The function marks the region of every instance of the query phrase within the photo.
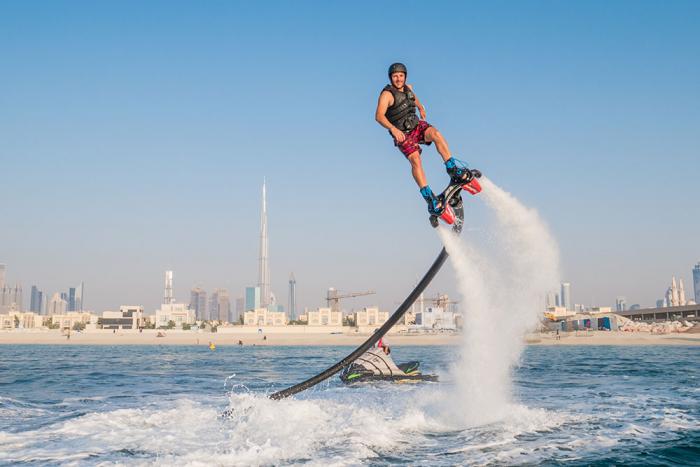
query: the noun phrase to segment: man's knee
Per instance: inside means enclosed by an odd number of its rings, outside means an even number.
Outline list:
[[[415,151],[407,156],[408,161],[409,161],[412,166],[421,166],[421,162],[420,153],[419,151]]]
[[[440,132],[434,127],[431,127],[426,130],[425,135],[425,140],[428,141],[441,141],[444,139],[443,138]]]

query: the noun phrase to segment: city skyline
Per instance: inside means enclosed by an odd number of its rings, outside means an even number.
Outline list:
[[[48,296],[85,281],[88,308],[107,309],[137,301],[149,309],[159,306],[163,270],[177,270],[177,300],[187,303],[189,285],[235,290],[256,283],[260,181],[268,181],[270,288],[280,294],[287,290],[289,270],[297,274],[297,303],[319,307],[329,285],[342,290],[377,289],[376,297],[355,303],[393,309],[427,268],[442,245],[427,221],[425,207],[404,159],[372,116],[390,63],[402,60],[409,68],[408,80],[427,109],[427,119],[447,137],[452,152],[541,214],[560,246],[562,277],[575,287],[574,302],[612,304],[618,295],[634,303],[656,303],[659,286],[680,273],[689,289],[688,260],[698,261],[695,187],[700,176],[697,137],[700,102],[700,32],[696,26],[700,13],[698,2],[638,3],[624,2],[495,6],[468,2],[445,3],[441,22],[424,22],[416,47],[385,43],[384,24],[394,19],[386,10],[365,14],[372,4],[307,6],[279,3],[272,9],[221,3],[203,9],[190,4],[155,11],[135,4],[43,5],[41,15],[31,3],[5,2],[0,5],[0,26],[4,32],[0,148],[4,191],[11,201],[3,204],[0,259],[13,267],[7,283],[22,282],[25,295],[34,284]],[[490,226],[481,198],[467,202],[467,238],[488,239]],[[430,186],[440,191],[448,179],[433,145],[422,153]],[[454,275],[446,268],[427,292],[457,295]],[[79,217],[67,215],[67,207],[79,207]],[[334,107],[342,89],[342,110]]]
[[[213,308],[218,315],[218,307],[212,308],[212,303],[217,300],[218,295],[224,295],[226,303],[226,314],[233,322],[237,322],[242,311],[259,308],[263,308],[261,290],[260,286],[244,286],[239,288],[240,294],[233,288],[234,294],[230,295],[227,288],[212,286],[212,296],[208,297],[206,289],[200,284],[188,287],[189,298],[180,300],[173,284],[174,271],[168,270],[164,272],[163,301],[152,309],[157,310],[163,304],[182,303],[195,312],[197,319],[216,320],[212,315]],[[63,311],[83,311],[82,300],[70,301],[71,290],[79,290],[75,296],[82,296],[84,284],[82,281],[77,288],[70,287],[67,292],[55,292],[49,295],[33,284],[29,293],[29,306],[24,300],[23,294],[19,296],[23,311],[34,311],[44,315],[48,314],[49,307],[63,307]],[[549,292],[543,297],[545,308],[557,306],[572,310],[582,306],[586,307],[609,306],[616,311],[623,311],[628,308],[626,296],[616,296],[612,303],[574,300],[571,282],[562,281],[558,292]],[[684,281],[680,275],[672,275],[671,285],[651,303],[641,303],[633,300],[631,307],[642,308],[681,306],[692,301],[699,303],[695,298],[688,299],[684,287]],[[324,298],[317,303],[300,307],[296,301],[296,280],[292,272],[288,281],[287,308],[281,307],[291,320],[299,314],[299,308],[307,308],[311,309],[326,306],[323,302],[327,301],[329,288],[325,290]],[[0,288],[0,312],[9,310],[10,297],[17,300],[17,292],[23,293],[22,285],[18,283],[12,287],[6,286]],[[693,297],[697,297],[700,290],[700,262],[696,262],[690,272],[693,282]],[[383,307],[370,299],[366,303],[352,305],[343,311],[351,311],[371,306]],[[125,303],[120,303],[111,307],[103,308],[89,308],[84,311],[100,312],[120,309]],[[0,263],[0,272],[7,274],[7,264]],[[64,302],[63,306],[58,301]]]

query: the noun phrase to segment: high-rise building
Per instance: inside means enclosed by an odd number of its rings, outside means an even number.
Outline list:
[[[70,289],[69,287],[68,298],[68,302],[67,311],[76,311],[75,304],[75,297],[76,291],[75,287],[71,287]]]
[[[165,272],[165,276],[164,293],[163,304],[170,304],[174,303],[173,294],[173,271],[169,270]]]
[[[561,285],[560,306],[564,306],[566,310],[572,310],[571,291],[571,284],[568,282],[562,282]]]
[[[211,295],[209,308],[210,312],[210,318],[222,322],[230,322],[231,318],[231,311],[230,300],[228,292],[226,289],[215,289]]]
[[[694,266],[693,271],[694,296],[695,303],[700,305],[700,261]]]
[[[195,316],[197,320],[208,320],[211,318],[207,312],[207,296],[206,291],[199,287],[194,287],[196,288],[191,289],[191,295],[189,308],[195,312]]]
[[[67,301],[60,296],[65,296],[65,293],[60,294],[55,292],[54,294],[47,304],[47,315],[51,316],[52,315],[58,314],[60,315],[65,314],[67,306]]]
[[[260,287],[246,287],[245,292],[245,311],[249,311],[261,308]]]
[[[548,292],[546,296],[546,300],[545,304],[546,308],[548,308],[558,306],[558,302],[557,295],[555,292]]]
[[[43,292],[41,291],[34,285],[31,289],[30,306],[29,311],[37,313],[42,315],[43,296]]]
[[[617,297],[616,300],[616,311],[620,312],[626,310],[626,301],[625,297]]]
[[[16,284],[14,288],[6,285],[0,291],[0,312],[17,311],[23,311],[23,296],[22,287],[20,284]]]
[[[4,289],[6,284],[6,265],[4,264],[0,264],[0,290]]]
[[[75,311],[80,311],[81,313],[84,309],[84,282],[81,281],[79,286],[76,288],[75,297]]]
[[[656,306],[657,308],[661,308],[666,306],[666,300],[664,299],[658,299],[660,300],[656,300]]]
[[[244,297],[240,297],[236,299],[235,306],[235,310],[232,322],[237,323],[239,323],[242,317],[244,317],[245,309],[245,299]]]
[[[260,307],[267,307],[271,302],[270,275],[268,257],[268,239],[267,220],[266,197],[266,185],[264,181],[262,189],[261,221],[260,224],[260,243],[258,281],[258,286],[260,289]]]
[[[288,306],[289,318],[291,320],[296,320],[296,281],[293,273],[290,273],[289,286]]]

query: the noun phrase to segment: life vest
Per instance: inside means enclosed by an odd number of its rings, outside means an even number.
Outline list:
[[[382,92],[387,91],[391,92],[394,98],[394,103],[387,110],[385,115],[392,124],[401,131],[406,132],[412,131],[417,125],[419,121],[418,117],[416,113],[415,95],[409,87],[404,85],[404,92],[399,91],[393,85],[388,85],[383,88]]]

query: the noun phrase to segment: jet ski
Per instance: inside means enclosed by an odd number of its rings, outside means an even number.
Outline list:
[[[352,363],[344,368],[340,374],[340,378],[345,384],[349,384],[361,382],[384,381],[403,383],[407,382],[438,381],[437,375],[426,375],[421,373],[419,369],[420,362],[413,361],[396,365],[391,357],[383,352],[380,348],[374,348],[366,352]]]

